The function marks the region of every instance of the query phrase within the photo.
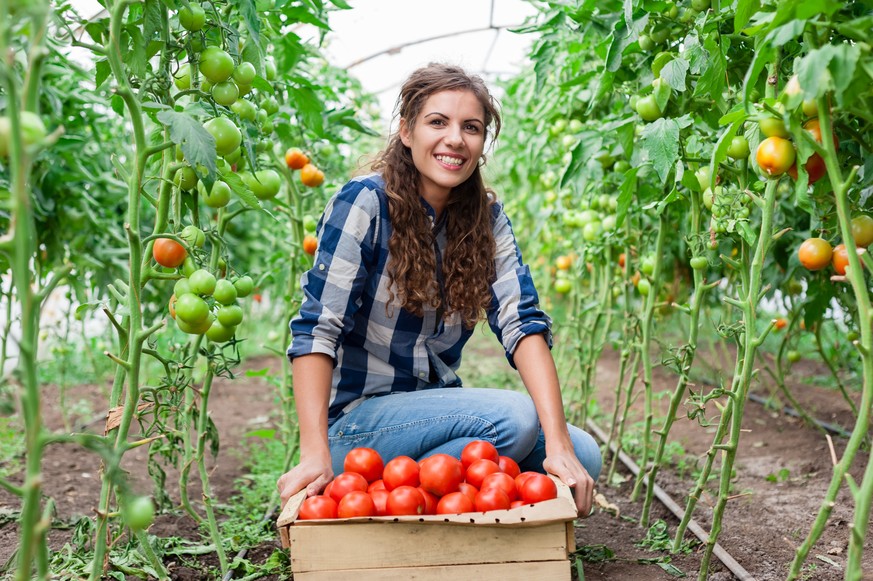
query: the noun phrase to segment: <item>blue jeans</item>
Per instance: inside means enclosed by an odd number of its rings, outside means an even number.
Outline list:
[[[418,460],[437,453],[445,453],[459,458],[464,446],[473,440],[486,440],[495,445],[501,455],[509,456],[517,462],[522,470],[544,472],[545,440],[532,399],[527,394],[503,389],[465,388],[438,388],[391,394],[369,398],[336,421],[328,431],[334,474],[341,474],[346,453],[356,447],[371,447],[387,460],[402,454]],[[576,455],[595,482],[601,470],[602,459],[599,447],[591,435],[572,425],[567,425]]]

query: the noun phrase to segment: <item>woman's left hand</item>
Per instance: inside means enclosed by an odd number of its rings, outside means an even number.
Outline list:
[[[548,454],[543,464],[544,469],[549,473],[557,477],[574,491],[574,495],[578,516],[582,518],[588,517],[592,509],[594,490],[594,481],[571,450]]]

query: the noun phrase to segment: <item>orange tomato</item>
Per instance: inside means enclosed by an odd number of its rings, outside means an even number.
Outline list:
[[[316,251],[317,247],[317,239],[314,235],[308,234],[304,236],[302,244],[304,252],[310,255],[314,255]]]
[[[324,180],[324,173],[311,163],[307,163],[300,169],[300,179],[303,184],[309,187],[316,187],[322,184]]]
[[[798,253],[798,257],[802,265],[810,271],[815,271],[823,269],[832,261],[833,250],[829,242],[821,238],[811,238],[804,241],[799,248]]]
[[[787,320],[781,317],[776,319],[774,325],[775,329],[780,330],[784,329],[787,325]]]
[[[788,171],[794,163],[796,155],[793,144],[787,139],[776,136],[772,136],[765,139],[760,143],[756,152],[756,161],[763,171],[770,177],[776,177]]]
[[[296,170],[301,169],[309,163],[309,158],[299,148],[293,147],[286,150],[285,157],[286,164],[289,169]]]
[[[566,255],[561,255],[556,260],[556,265],[557,269],[562,270],[569,270],[572,265],[572,258]]]
[[[626,261],[626,257],[625,253],[621,253],[618,258],[618,262],[620,267],[624,269]]]
[[[177,298],[175,294],[173,294],[170,299],[168,305],[168,310],[171,317],[175,320],[176,318],[175,305]]]
[[[181,265],[187,256],[187,252],[183,246],[174,240],[165,238],[159,238],[154,241],[152,250],[155,261],[162,266],[171,268],[175,268]]]
[[[848,250],[844,244],[839,244],[833,249],[832,260],[832,264],[835,272],[840,275],[845,275],[847,266],[849,262],[848,255]]]

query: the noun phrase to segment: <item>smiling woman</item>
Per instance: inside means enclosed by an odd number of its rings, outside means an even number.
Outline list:
[[[558,380],[551,354],[551,319],[541,310],[528,266],[523,263],[510,223],[495,195],[485,187],[480,169],[487,141],[497,136],[501,123],[496,104],[482,80],[453,65],[433,64],[415,71],[402,87],[399,102],[400,126],[372,167],[376,173],[351,180],[328,204],[320,224],[314,266],[301,280],[306,298],[291,325],[293,339],[287,353],[293,363],[294,393],[300,428],[300,463],[278,480],[283,501],[305,487],[309,496],[319,493],[342,467],[347,452],[360,446],[375,449],[386,460],[405,455],[418,460],[443,452],[459,458],[468,442],[486,440],[525,469],[552,473],[574,488],[579,515],[588,515],[601,462],[598,446],[587,433],[566,423]],[[530,396],[509,390],[462,387],[457,372],[462,350],[477,323],[486,318]]]

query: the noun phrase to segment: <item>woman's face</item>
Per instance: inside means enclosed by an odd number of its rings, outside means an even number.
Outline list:
[[[425,102],[420,113],[411,127],[406,119],[400,119],[400,135],[402,143],[411,149],[413,161],[421,176],[422,195],[428,202],[443,206],[451,189],[466,181],[476,168],[484,149],[486,130],[483,107],[472,91],[460,90],[449,90],[433,94]]]

